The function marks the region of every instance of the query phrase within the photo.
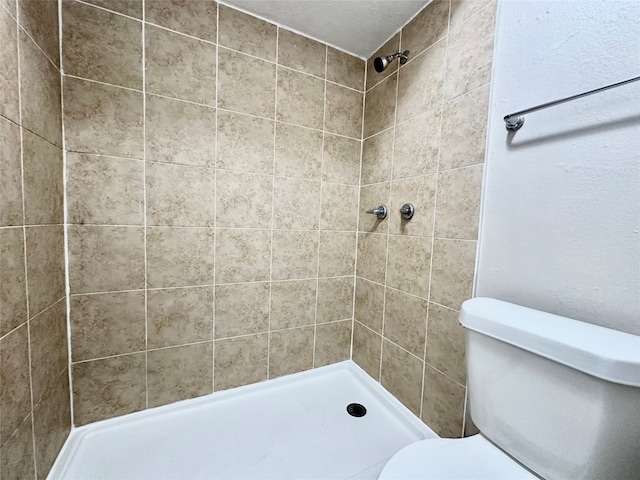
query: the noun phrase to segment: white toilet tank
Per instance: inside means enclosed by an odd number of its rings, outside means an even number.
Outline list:
[[[476,298],[463,303],[459,319],[466,329],[466,341],[469,406],[472,419],[482,434],[535,473],[547,479],[640,479],[640,337],[488,298]]]

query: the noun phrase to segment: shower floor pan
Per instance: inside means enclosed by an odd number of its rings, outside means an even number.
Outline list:
[[[340,363],[252,385],[214,393],[210,395],[91,424],[72,431],[48,477],[52,480],[129,480],[264,479],[375,479],[388,459],[404,446],[416,441],[438,436],[350,360]],[[347,406],[352,403],[365,405],[366,415],[357,418],[347,413]]]

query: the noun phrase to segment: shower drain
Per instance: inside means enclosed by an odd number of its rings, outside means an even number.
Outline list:
[[[365,416],[367,412],[366,408],[362,405],[358,403],[352,403],[348,405],[346,409],[350,416],[359,417]]]

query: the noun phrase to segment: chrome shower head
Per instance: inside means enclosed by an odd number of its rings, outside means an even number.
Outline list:
[[[404,52],[400,53],[396,53],[388,56],[378,57],[374,58],[374,66],[375,70],[379,73],[383,72],[389,65],[392,62],[397,58],[399,58],[401,64],[405,64],[408,60],[410,52],[409,50],[405,50]]]

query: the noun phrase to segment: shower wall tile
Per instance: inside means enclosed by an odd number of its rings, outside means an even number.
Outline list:
[[[432,239],[428,237],[418,237],[390,235],[388,241],[388,260],[386,285],[423,298],[428,298],[429,290],[429,268],[431,261],[431,249]]]
[[[354,322],[353,342],[353,346],[352,360],[362,368],[376,381],[380,381],[380,370],[382,337],[357,321]]]
[[[215,106],[216,94],[216,45],[151,26],[145,28],[146,88],[148,92],[203,104]]]
[[[314,338],[314,327],[303,327],[303,328],[273,332],[270,334],[269,345],[269,378],[275,378],[281,376],[299,372],[313,368]]]
[[[247,336],[225,339],[215,341],[214,354],[214,390],[217,391],[267,380],[268,338],[267,333]]]
[[[80,361],[141,351],[145,349],[145,294],[141,291],[83,295],[73,295],[70,300],[71,341],[73,361]]]
[[[24,246],[24,238],[22,229],[4,229],[0,230],[0,268],[2,272],[2,281],[0,285],[0,338],[27,320],[27,303]]]
[[[434,221],[436,201],[436,175],[425,175],[391,182],[391,187],[389,205],[391,212],[398,212],[405,203],[411,203],[414,207],[414,216],[409,221],[396,214],[389,219],[389,230],[391,234],[418,236],[432,236]]]
[[[319,277],[345,276],[354,274],[354,270],[356,251],[356,232],[343,232],[321,231],[320,235],[319,256],[319,269],[318,273]]]
[[[215,164],[216,140],[216,109],[208,107],[152,95],[147,95],[145,124],[146,160],[214,168]]]
[[[358,253],[356,273],[358,276],[374,282],[381,283],[385,283],[386,273],[387,241],[387,236],[382,234],[372,233],[360,233],[358,240]]]
[[[279,229],[312,230],[317,230],[319,226],[321,183],[316,181],[312,181],[288,178],[281,178],[275,177],[274,182],[273,213],[274,228]]]
[[[272,220],[272,200],[274,193],[274,178],[270,175],[262,175],[246,173],[223,171],[217,171],[216,185],[218,193],[216,199],[216,226],[226,228],[270,228]]]
[[[360,138],[362,134],[363,102],[364,97],[362,93],[330,83],[326,83],[325,130],[342,135],[354,138]]]
[[[276,57],[277,41],[277,27],[265,21],[231,8],[224,5],[219,5],[219,31],[218,40],[220,45],[235,50],[271,61],[275,61]]]
[[[34,442],[32,424],[32,418],[30,414],[22,423],[0,450],[0,456],[2,459],[0,466],[0,474],[7,476],[11,475],[18,479],[35,478],[35,468],[33,444]]]
[[[358,213],[358,188],[354,186],[325,183],[322,188],[322,198],[320,228],[326,230],[355,231],[357,227]]]
[[[441,172],[438,177],[438,190],[437,201],[438,209],[436,219],[435,232],[436,236],[445,238],[474,240],[478,238],[478,228],[480,208],[480,195],[482,186],[483,164]]]
[[[212,285],[214,272],[214,228],[199,228],[149,227],[147,231],[147,288],[153,288],[187,286]]]
[[[67,203],[69,223],[76,224],[131,225],[142,225],[144,220],[144,166],[142,161],[84,154],[67,153]]]
[[[145,287],[144,244],[144,229],[137,227],[85,226],[69,226],[69,281],[72,294],[140,289]]]
[[[62,31],[63,53],[63,66],[66,74],[111,84],[141,90],[142,86],[142,24],[138,21],[78,2],[64,1],[62,5],[63,27]]]
[[[278,122],[276,126],[275,147],[275,175],[313,180],[320,180],[323,160],[323,132],[288,124]]]
[[[115,12],[135,18],[142,19],[142,0],[88,0],[87,3],[99,6]]]
[[[325,134],[323,148],[323,167],[322,180],[326,182],[342,183],[352,185],[359,185],[360,169],[361,141],[334,135]]]
[[[434,173],[438,170],[438,153],[441,148],[440,141],[441,108],[437,107],[424,114],[397,125],[395,129],[395,134],[393,156],[393,169],[392,176],[393,180]]]
[[[5,9],[0,9],[0,32],[2,32],[2,37],[3,47],[0,51],[0,64],[3,68],[0,71],[0,115],[19,123],[19,92],[20,88],[18,80],[18,30],[17,23]]]
[[[135,412],[144,409],[146,404],[146,387],[145,352],[136,354],[120,356],[73,364],[74,424],[78,426],[104,419]]]
[[[274,64],[230,50],[223,48],[219,48],[218,71],[218,108],[274,119],[275,109],[275,88],[276,68]]]
[[[414,356],[385,339],[382,346],[381,384],[417,416],[420,412],[421,404],[421,394],[423,367],[423,363],[419,358]]]
[[[318,232],[304,231],[279,231],[277,230],[273,232],[272,259],[272,280],[281,280],[313,278],[317,277],[318,252]]]
[[[274,166],[274,121],[220,110],[218,112],[217,146],[216,167],[221,169],[241,171],[253,173],[272,174]]]
[[[449,10],[449,0],[437,0],[431,2],[406,25],[402,29],[401,47],[400,50],[410,50],[410,58],[414,58],[437,41],[444,37],[448,33]]]
[[[215,268],[215,278],[216,284],[260,281],[268,281],[270,277],[271,245],[271,232],[268,230],[218,229],[216,233],[216,240],[215,255],[216,259]]]
[[[278,63],[282,65],[296,70],[323,78],[325,77],[326,52],[327,46],[317,41],[282,28],[279,29],[278,36]]]
[[[365,69],[365,62],[359,58],[328,46],[327,55],[327,80],[352,88],[363,91],[364,87]]]
[[[387,233],[389,228],[389,217],[381,220],[375,215],[366,213],[366,211],[376,208],[381,205],[389,206],[390,192],[390,182],[386,182],[360,187],[360,194],[359,219],[359,230],[364,232]]]
[[[217,3],[213,0],[205,0],[196,2],[183,0],[147,0],[145,3],[145,21],[158,25],[205,40],[216,42],[217,38]]]
[[[362,171],[361,184],[365,185],[387,181],[390,179],[391,175],[393,160],[394,134],[393,130],[388,130],[364,140],[362,154]]]
[[[217,285],[215,291],[215,339],[267,332],[269,328],[269,283],[250,283],[230,285]]]
[[[213,392],[213,346],[212,342],[196,344],[151,351],[148,354],[147,380],[148,390],[148,406],[152,407],[209,394]]]
[[[143,93],[86,81],[65,76],[64,80],[65,116],[65,129],[66,147],[68,151],[103,154],[122,157],[143,158]]]
[[[365,102],[364,117],[364,138],[365,138],[394,126],[396,111],[396,94],[398,78],[398,74],[393,74],[391,77],[380,83],[367,92],[367,97]],[[394,62],[393,66],[397,66],[396,62]],[[393,68],[389,66],[388,70]]]
[[[492,0],[452,0],[451,4],[450,19],[450,29],[456,28],[470,17],[489,4]]]
[[[59,67],[59,35],[58,12],[58,2],[55,0],[19,0],[18,4],[20,24],[55,66]]]
[[[316,329],[316,336],[314,366],[316,368],[322,366],[331,364],[349,359],[350,357],[352,330],[352,322],[348,320],[318,325]]]
[[[31,396],[29,373],[28,333],[26,324],[4,336],[0,341],[0,358],[1,362],[0,375],[0,441],[5,444],[12,434],[21,424],[31,409]]]
[[[454,380],[463,385],[466,381],[465,360],[465,342],[464,329],[458,319],[459,312],[430,302],[429,309],[426,359],[427,363]]]
[[[469,241],[435,238],[433,252],[432,283],[430,300],[452,309],[459,310],[463,301],[471,297],[474,274],[477,241]]]
[[[365,82],[367,91],[397,71],[399,62],[392,62],[384,72],[380,73],[376,72],[374,66],[374,58],[381,56],[387,56],[397,52],[400,50],[400,33],[397,33],[383,45],[374,53],[370,56],[366,63],[366,71],[367,73]]]
[[[303,280],[276,282],[271,283],[270,318],[270,330],[278,330],[305,326],[314,324],[316,316],[317,280],[313,279],[311,280]]]
[[[354,280],[351,275],[347,277],[331,278],[323,278],[318,280],[317,313],[316,323],[323,323],[349,319],[353,317]]]
[[[439,436],[447,438],[454,438],[462,436],[462,432],[465,388],[428,365],[425,367],[424,384],[424,392],[422,400],[422,412],[421,417]]]
[[[59,226],[39,226],[25,228],[26,240],[26,256],[28,287],[29,314],[32,317],[57,301],[64,296],[65,292],[64,238],[63,227]]]
[[[286,68],[278,67],[277,92],[278,103],[277,108],[277,120],[302,126],[318,129],[323,128],[325,82],[317,78]]]
[[[362,324],[379,334],[382,333],[384,306],[385,298],[385,289],[384,285],[371,282],[357,276],[356,282],[355,299],[355,319]]]
[[[388,339],[419,358],[424,358],[425,338],[427,330],[427,308],[428,302],[425,300],[394,289],[387,288],[385,299],[384,326],[384,336]]]
[[[14,226],[21,225],[23,221],[22,186],[21,146],[20,137],[20,127],[7,119],[0,117],[0,140],[2,147],[0,157],[0,226]],[[2,92],[2,88],[0,84],[0,92]]]
[[[213,287],[196,287],[192,288],[184,288],[153,290],[147,291],[147,348],[160,348],[189,343],[203,342],[212,339],[213,331]]]

